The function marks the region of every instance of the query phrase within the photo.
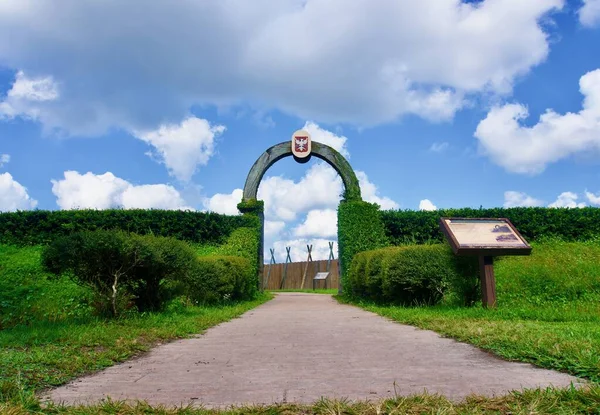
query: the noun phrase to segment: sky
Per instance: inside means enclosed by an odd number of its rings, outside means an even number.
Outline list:
[[[565,207],[600,206],[600,0],[422,0],[418,2],[391,0],[321,0],[118,1],[62,0],[60,8],[51,0],[0,0],[0,211],[129,208],[181,209],[236,214],[246,176],[255,160],[270,146],[290,140],[293,132],[304,127],[314,139],[334,147],[347,157],[360,179],[363,198],[386,209],[434,210],[439,208],[540,206]],[[292,261],[305,260],[307,243],[313,245],[313,259],[329,257],[328,241],[337,241],[336,209],[344,186],[332,167],[314,159],[301,165],[289,157],[273,165],[260,184],[259,198],[265,201],[266,260],[274,247],[278,262],[285,259],[285,246],[292,247]]]

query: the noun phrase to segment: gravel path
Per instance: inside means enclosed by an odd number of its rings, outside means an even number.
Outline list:
[[[351,306],[341,305],[328,295],[292,293],[281,293],[273,300],[245,314],[241,317],[208,330],[203,335],[159,346],[143,357],[110,368],[51,391],[45,398],[70,404],[96,402],[109,395],[114,400],[145,400],[154,404],[176,405],[193,403],[211,406],[236,405],[250,403],[301,402],[310,403],[324,396],[333,398],[368,399],[372,400],[427,391],[441,393],[453,399],[459,399],[471,393],[490,395],[501,394],[517,389],[551,385],[567,386],[578,379],[561,373],[536,368],[528,364],[503,361],[472,346],[441,337],[435,333],[391,322],[374,314]]]

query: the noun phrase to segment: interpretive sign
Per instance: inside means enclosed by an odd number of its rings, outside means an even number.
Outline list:
[[[329,276],[329,272],[318,272],[314,278],[314,280],[325,280]]]
[[[292,152],[295,157],[299,159],[304,159],[310,156],[312,149],[312,144],[310,135],[307,131],[303,130],[299,130],[293,133],[291,147],[292,145]]]
[[[493,266],[493,256],[516,255],[530,255],[532,248],[507,218],[440,218],[440,227],[456,255],[474,255],[479,256],[480,276],[483,306],[491,308],[496,306],[495,278]]]
[[[492,256],[503,255],[529,255],[532,249],[531,247],[508,220],[503,218],[497,219],[445,218],[441,218],[440,224],[442,230],[448,239],[455,254],[460,255],[488,255]]]
[[[316,285],[318,281],[325,281],[325,288],[327,288],[327,283],[330,272],[318,272],[313,279],[313,289],[314,291],[316,289]]]

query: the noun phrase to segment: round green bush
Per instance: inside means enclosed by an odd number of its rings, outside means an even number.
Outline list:
[[[358,253],[353,259],[348,278],[352,283],[353,290],[351,295],[376,301],[410,305],[433,304],[439,303],[445,296],[455,302],[468,303],[473,295],[472,291],[476,284],[477,269],[475,259],[455,257],[447,245],[410,245],[399,247],[391,247]]]
[[[189,298],[196,304],[212,304],[249,299],[253,297],[256,291],[254,264],[244,257],[214,255],[197,258],[194,268],[187,280]]]

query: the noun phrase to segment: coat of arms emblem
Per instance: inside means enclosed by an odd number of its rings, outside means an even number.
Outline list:
[[[311,151],[312,147],[310,134],[306,131],[300,130],[294,133],[292,137],[292,152],[294,156],[301,159],[310,156]]]

